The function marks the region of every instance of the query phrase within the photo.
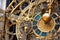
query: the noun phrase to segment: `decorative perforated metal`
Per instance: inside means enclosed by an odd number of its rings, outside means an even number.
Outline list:
[[[56,0],[11,0],[11,2],[7,7],[5,11],[5,33],[4,34],[6,35],[2,35],[6,38],[3,40],[60,40],[60,7],[59,9],[60,4],[59,3],[60,1]]]

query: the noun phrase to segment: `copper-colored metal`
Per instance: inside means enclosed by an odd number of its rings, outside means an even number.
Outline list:
[[[46,13],[42,16],[42,18],[47,24],[50,20],[51,22],[52,17],[51,19],[50,14]]]
[[[53,30],[55,26],[55,22],[53,18],[49,21],[51,22],[48,21],[48,23],[44,23],[46,22],[42,19],[39,20],[37,24],[39,30],[41,30],[43,32],[48,32]]]

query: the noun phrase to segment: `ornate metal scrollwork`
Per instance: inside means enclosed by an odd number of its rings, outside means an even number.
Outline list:
[[[5,18],[6,16],[5,21],[5,40],[60,40],[59,37],[60,39],[60,13],[59,4],[60,0],[58,3],[58,0],[12,0],[12,1],[6,9],[5,14]]]

